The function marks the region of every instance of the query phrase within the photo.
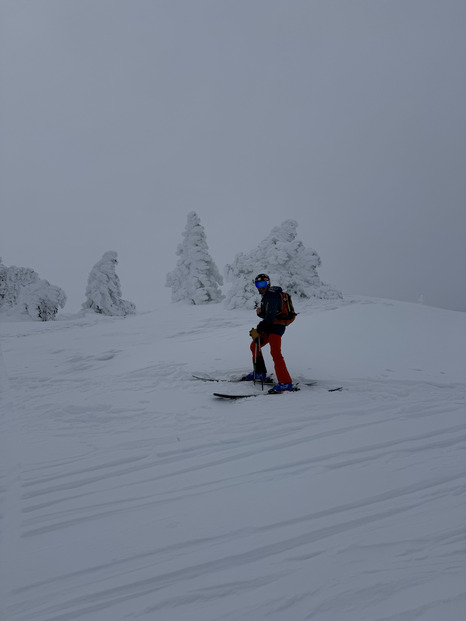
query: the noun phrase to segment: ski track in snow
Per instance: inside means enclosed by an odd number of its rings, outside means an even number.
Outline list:
[[[1,618],[5,621],[120,621],[125,619],[175,621],[291,620],[344,621],[462,621],[466,607],[465,532],[466,429],[465,384],[448,374],[413,369],[409,379],[391,378],[393,369],[362,377],[330,378],[294,394],[220,403],[211,397],[213,385],[191,379],[193,371],[215,374],[215,365],[239,375],[243,344],[237,344],[239,331],[244,331],[245,315],[240,312],[211,320],[209,308],[196,311],[188,322],[177,306],[168,310],[163,336],[152,314],[122,320],[82,318],[49,324],[7,324],[2,342],[11,392],[4,398],[1,499],[2,503]],[[343,392],[326,392],[335,383],[343,385]],[[244,385],[228,384],[228,390],[244,391]]]

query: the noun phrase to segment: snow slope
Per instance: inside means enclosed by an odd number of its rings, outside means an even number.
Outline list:
[[[284,351],[293,378],[319,380],[316,386],[291,394],[226,402],[211,397],[214,390],[261,390],[253,386],[197,382],[192,373],[231,377],[250,369],[248,331],[256,322],[249,311],[225,311],[222,305],[194,307],[171,305],[124,319],[92,315],[68,317],[49,323],[3,322],[1,340],[6,377],[2,382],[1,453],[1,621],[234,621],[412,621],[463,621],[466,607],[465,535],[466,429],[466,314],[385,300],[353,299],[303,309],[285,336]],[[341,392],[326,391],[336,385],[344,386]]]

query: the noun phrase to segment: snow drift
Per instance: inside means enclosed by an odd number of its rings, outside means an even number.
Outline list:
[[[152,312],[123,318],[89,314],[46,323],[5,323],[2,327],[3,358],[10,388],[3,382],[1,430],[1,618],[5,621],[122,621],[126,619],[176,621],[305,621],[352,621],[463,620],[466,603],[465,547],[466,315],[419,305],[363,299],[327,302],[311,309],[304,309],[284,337],[284,352],[294,380],[317,379],[317,385],[292,394],[259,397],[238,402],[219,402],[211,396],[219,384],[195,381],[192,373],[231,378],[249,369],[249,332],[255,313],[242,310],[226,312],[221,304],[200,306],[165,305]],[[344,387],[342,392],[327,392],[336,382]],[[229,390],[246,389],[227,382],[222,387]]]

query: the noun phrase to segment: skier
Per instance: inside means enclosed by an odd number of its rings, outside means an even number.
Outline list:
[[[257,275],[254,282],[262,298],[260,306],[256,310],[257,315],[263,320],[249,332],[253,340],[250,347],[253,358],[253,372],[242,378],[247,381],[266,380],[267,374],[265,363],[261,349],[265,345],[270,344],[271,355],[274,362],[275,371],[278,382],[269,392],[275,394],[294,390],[293,384],[285,363],[281,350],[281,340],[286,328],[285,323],[276,317],[282,310],[282,289],[276,286],[270,287],[270,279],[268,275],[262,273]]]

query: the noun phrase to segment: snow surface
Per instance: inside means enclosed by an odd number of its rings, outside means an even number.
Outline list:
[[[293,379],[318,379],[317,385],[297,393],[227,402],[212,398],[214,390],[260,391],[252,385],[206,383],[192,379],[193,373],[230,378],[250,369],[248,330],[257,322],[249,310],[226,311],[222,305],[192,306],[168,304],[148,313],[121,318],[85,314],[46,323],[10,321],[2,324],[1,511],[1,621],[155,621],[302,621],[463,621],[466,608],[465,534],[466,430],[466,314],[418,305],[358,298],[303,309],[284,337],[284,352]],[[326,390],[341,384],[341,393]]]

